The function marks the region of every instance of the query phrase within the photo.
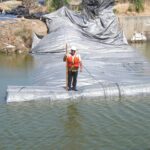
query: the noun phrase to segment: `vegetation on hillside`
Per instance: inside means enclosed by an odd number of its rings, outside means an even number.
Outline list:
[[[53,8],[58,9],[63,6],[69,3],[68,2],[67,0],[52,0],[52,7],[55,7]]]
[[[139,12],[144,10],[144,4],[143,0],[132,0],[135,7],[136,12],[138,12],[139,14]]]
[[[144,0],[116,0],[119,2],[126,3],[124,2],[129,2],[129,6],[128,11],[132,12],[135,11],[139,13],[139,12],[144,11]],[[50,12],[54,11],[58,9],[63,6],[68,4],[70,0],[46,0],[46,4]],[[34,7],[34,6],[37,1],[38,0],[22,0],[22,4],[29,8]]]
[[[144,11],[144,1],[142,0],[131,0],[129,1],[130,3],[128,9],[128,11],[133,12],[134,11],[140,13],[138,12]]]
[[[69,0],[46,0],[46,4],[50,12],[58,9],[65,5],[67,5]]]
[[[139,13],[139,12],[144,11],[144,1],[142,0],[128,0],[128,1],[130,4],[128,10],[131,11],[135,11]],[[67,5],[69,2],[69,0],[46,0],[47,2],[48,7],[50,11],[56,10],[63,6],[63,5]]]
[[[140,13],[140,14],[145,12],[145,13],[149,12],[148,6],[150,3],[149,1],[143,0],[117,0],[117,2],[115,6],[114,7],[114,12],[118,14],[125,14],[123,13],[128,14],[135,15],[136,13]]]

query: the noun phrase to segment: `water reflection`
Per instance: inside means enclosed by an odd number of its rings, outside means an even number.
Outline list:
[[[65,149],[69,149],[68,148],[73,150],[80,149],[81,149],[81,144],[83,139],[82,137],[82,133],[81,122],[82,122],[80,114],[78,111],[77,106],[78,104],[77,103],[73,103],[73,104],[68,105],[67,110],[67,118],[65,122],[65,130],[67,131],[65,131],[67,135],[65,136],[69,137],[69,142],[65,145]]]
[[[136,50],[137,48],[139,52],[143,55],[150,61],[150,42],[146,42],[148,43],[132,43],[131,46],[136,48]]]
[[[77,105],[76,107],[77,104],[72,104],[68,106],[67,109],[67,113],[68,119],[67,117],[66,126],[68,130],[69,128],[68,133],[72,136],[73,136],[79,133],[79,132],[76,131],[80,130],[80,122],[79,121],[80,115],[77,109]]]
[[[0,103],[5,101],[6,90],[8,85],[29,85],[31,83],[31,79],[30,79],[32,72],[33,69],[34,71],[34,58],[30,55],[20,55],[14,54],[8,55],[4,54],[0,54]]]
[[[34,59],[32,55],[26,54],[22,55],[14,54],[8,55],[4,54],[0,54],[0,67],[3,68],[19,69],[25,70],[23,69],[28,68],[33,68],[34,64]]]

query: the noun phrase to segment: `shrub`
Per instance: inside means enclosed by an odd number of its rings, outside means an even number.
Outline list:
[[[116,9],[113,9],[113,12],[116,14],[120,12]]]
[[[129,4],[128,11],[131,12],[135,11],[135,8],[133,4]]]
[[[63,6],[67,4],[68,4],[67,0],[52,0],[52,6],[56,9],[58,9]]]
[[[133,3],[136,11],[137,12],[139,13],[140,11],[144,11],[144,4],[143,0],[132,0],[131,2]]]
[[[65,5],[67,5],[69,0],[46,0],[46,4],[48,8],[49,12],[55,11],[56,10]]]

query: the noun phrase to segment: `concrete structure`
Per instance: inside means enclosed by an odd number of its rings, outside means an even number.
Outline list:
[[[139,33],[143,32],[147,39],[148,40],[150,40],[150,16],[121,16],[117,17],[119,18],[120,25],[124,32],[126,37],[127,37],[128,41],[129,40],[133,37],[132,36],[135,32],[139,32]]]

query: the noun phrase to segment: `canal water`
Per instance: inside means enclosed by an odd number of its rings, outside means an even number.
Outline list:
[[[109,101],[100,100],[96,101],[65,102],[63,103],[57,102],[53,103],[43,102],[36,102],[16,103],[5,105],[5,99],[6,89],[7,85],[29,85],[31,81],[29,77],[32,73],[38,64],[35,64],[33,56],[5,55],[0,55],[0,127],[0,149],[5,150],[25,150],[29,149],[36,150],[75,150],[150,150],[150,99],[146,99],[127,101],[129,100],[119,101],[115,100]],[[137,48],[138,51],[150,61],[150,43],[140,45],[138,44],[131,45]]]

